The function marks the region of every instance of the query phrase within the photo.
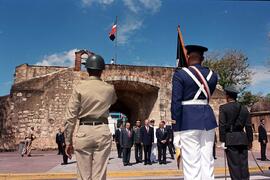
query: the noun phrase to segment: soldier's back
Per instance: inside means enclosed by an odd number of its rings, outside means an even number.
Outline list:
[[[88,116],[95,118],[104,117],[108,117],[108,111],[112,103],[113,104],[116,100],[116,96],[115,91],[113,86],[105,82],[98,78],[94,77],[90,77],[86,80],[83,80],[75,89],[76,92],[79,97],[80,103],[80,107],[79,118],[83,117]]]

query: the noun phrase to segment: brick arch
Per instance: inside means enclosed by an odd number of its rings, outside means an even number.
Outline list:
[[[103,77],[104,81],[109,82],[115,82],[120,81],[125,82],[123,81],[129,82],[140,83],[154,87],[159,88],[161,87],[161,83],[159,81],[152,79],[139,77],[126,75],[112,75],[110,76],[105,76]]]
[[[104,80],[109,83],[114,85],[118,99],[115,105],[111,107],[111,111],[121,112],[127,115],[130,122],[133,126],[136,120],[140,120],[142,121],[150,117],[150,115],[154,108],[156,107],[155,104],[158,103],[158,98],[160,87],[160,83],[141,78],[137,78],[126,76],[113,76],[108,78],[104,78]]]
[[[87,50],[82,50],[75,52],[75,65],[74,70],[76,71],[80,71],[81,69],[81,62],[82,64],[81,60],[82,58],[80,57],[84,54],[87,54],[89,56],[93,55],[93,53]]]

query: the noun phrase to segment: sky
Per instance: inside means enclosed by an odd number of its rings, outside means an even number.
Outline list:
[[[177,25],[180,24],[185,44],[200,44],[209,48],[209,53],[222,53],[231,49],[235,49],[244,53],[248,58],[248,62],[252,71],[252,81],[248,89],[254,93],[270,94],[270,65],[267,65],[267,60],[270,60],[270,2],[264,1],[226,1],[210,0],[206,1],[198,0],[84,0],[48,0],[44,1],[38,0],[0,0],[0,96],[8,94],[13,81],[15,67],[24,63],[42,65],[73,66],[74,62],[74,52],[82,49],[86,49],[96,53],[102,55],[107,63],[117,54],[117,63],[121,64],[142,65],[175,66],[177,35]],[[117,15],[118,19],[117,50],[114,43],[110,40],[108,35]]]

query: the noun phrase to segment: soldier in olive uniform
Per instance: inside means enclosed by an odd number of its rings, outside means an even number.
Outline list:
[[[79,127],[75,137],[75,153],[77,162],[78,172],[77,170],[78,179],[83,180],[105,180],[106,178],[107,165],[111,148],[112,140],[112,136],[109,129],[108,124],[109,109],[111,105],[115,103],[117,98],[114,87],[102,81],[101,76],[102,72],[105,68],[105,64],[103,58],[98,55],[92,55],[86,60],[85,65],[89,74],[89,77],[74,88],[72,95],[67,106],[66,117],[66,152],[70,159],[73,148],[72,136],[78,118],[79,120]]]

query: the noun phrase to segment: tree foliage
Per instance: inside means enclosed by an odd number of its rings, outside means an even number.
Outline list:
[[[262,98],[258,95],[254,95],[249,91],[245,91],[247,92],[243,92],[239,98],[239,101],[240,103],[249,107],[251,107]]]
[[[205,62],[204,60],[204,65],[214,70],[219,76],[219,84],[223,87],[230,85],[237,85],[240,89],[242,91],[250,84],[251,80],[251,72],[249,69],[249,65],[247,61],[248,59],[246,55],[239,51],[235,50],[230,50],[225,53],[221,56],[219,55],[215,55],[211,54],[207,56]]]

